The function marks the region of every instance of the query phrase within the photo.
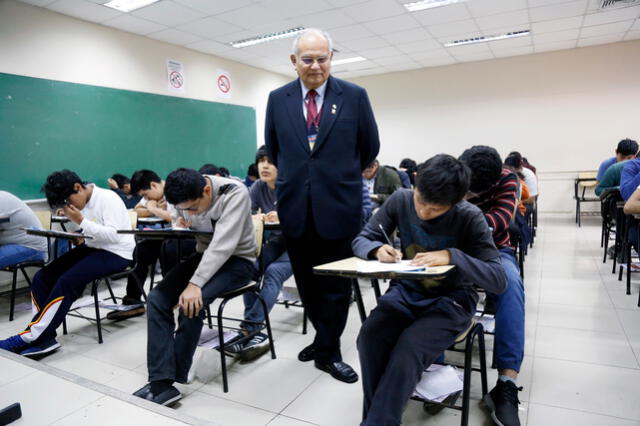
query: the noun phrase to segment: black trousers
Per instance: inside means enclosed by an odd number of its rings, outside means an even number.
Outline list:
[[[299,238],[291,238],[285,235],[285,240],[298,290],[308,317],[316,331],[313,343],[315,350],[315,360],[324,363],[341,361],[340,338],[346,324],[351,293],[351,279],[336,277],[314,275],[313,267],[322,264],[353,256],[351,245],[352,238],[333,240],[327,240],[320,237],[313,226],[313,219],[309,218],[303,235]]]
[[[166,240],[144,239],[137,243],[135,251],[136,267],[133,272],[137,277],[141,285],[143,286],[148,275],[150,266],[155,266],[156,261],[160,258],[163,275],[166,275],[178,262],[177,255],[179,243],[182,258],[195,252],[195,240],[184,240],[170,239]],[[126,294],[129,298],[140,300],[142,295],[142,291],[133,276],[129,276],[127,281]]]
[[[360,425],[395,426],[400,424],[403,411],[419,380],[424,369],[430,365],[454,342],[456,337],[468,326],[473,314],[448,297],[424,298],[401,285],[394,285],[379,300],[378,305],[371,313],[361,328],[357,341],[361,368],[364,399],[363,404],[363,421]]]

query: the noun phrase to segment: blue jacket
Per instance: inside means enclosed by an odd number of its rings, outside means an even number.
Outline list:
[[[300,81],[296,80],[270,92],[267,108],[265,124],[265,142],[271,158],[278,169],[277,190],[279,216],[283,233],[292,238],[300,237],[305,229],[309,206],[311,207],[315,231],[324,239],[353,238],[361,229],[362,191],[362,170],[375,159],[379,151],[379,140],[377,127],[371,106],[365,89],[348,82],[329,76],[322,109],[319,131],[313,152],[309,147],[303,109]]]
[[[620,193],[624,200],[628,199],[640,184],[640,159],[635,159],[627,162],[624,167],[622,173],[620,180]]]

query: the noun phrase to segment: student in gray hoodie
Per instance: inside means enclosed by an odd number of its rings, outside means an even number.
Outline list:
[[[177,220],[178,225],[200,231],[212,232],[212,236],[197,236],[196,252],[175,266],[150,293],[147,300],[148,329],[147,363],[149,374],[149,383],[133,394],[161,405],[171,405],[183,397],[174,386],[173,382],[186,383],[188,374],[203,324],[204,308],[221,294],[246,285],[256,273],[255,266],[256,240],[251,215],[251,204],[247,188],[242,184],[230,179],[201,174],[191,169],[179,168],[167,176],[164,190],[167,201],[175,206],[179,216]],[[176,330],[173,309],[179,305],[178,326]]]

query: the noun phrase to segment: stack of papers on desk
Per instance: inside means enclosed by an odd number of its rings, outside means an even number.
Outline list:
[[[218,331],[216,327],[211,329],[203,327],[199,340],[198,345],[203,348],[210,349],[214,349],[220,347],[218,336]],[[228,330],[223,333],[223,339],[226,344],[228,342],[239,334],[234,330]]]
[[[413,394],[426,400],[441,402],[449,395],[455,392],[461,391],[463,388],[462,373],[453,367],[433,364],[422,373],[422,377]]]
[[[362,260],[357,263],[357,271],[364,273],[387,272],[410,272],[425,271],[429,268],[422,266],[410,265],[411,260],[405,260],[395,263],[385,263],[374,260],[368,261]]]

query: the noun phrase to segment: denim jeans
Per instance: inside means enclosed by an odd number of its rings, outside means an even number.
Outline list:
[[[150,381],[170,379],[180,383],[186,383],[188,374],[200,335],[206,310],[202,309],[194,318],[188,318],[180,309],[177,328],[174,319],[174,308],[178,303],[180,295],[189,284],[189,280],[197,268],[202,258],[202,253],[194,253],[174,267],[148,295],[147,304],[147,322],[148,328],[147,351],[147,364]],[[201,289],[204,306],[210,305],[219,295],[247,284],[255,274],[255,266],[248,260],[232,255],[225,263]]]
[[[524,324],[525,319],[524,302],[524,288],[513,251],[509,248],[501,248],[500,253],[501,260],[507,279],[507,289],[500,295],[488,293],[488,296],[494,298],[496,304],[495,327],[495,341],[494,346],[497,370],[512,369],[519,372],[524,354],[525,329]]]
[[[270,312],[277,300],[278,295],[284,283],[293,273],[288,254],[285,250],[275,261],[268,265],[265,271],[262,286],[260,290],[260,295],[266,303],[268,312]],[[250,332],[260,327],[256,322],[263,322],[265,318],[261,303],[254,293],[246,293],[243,295],[245,308],[244,317],[246,321],[241,324],[241,327]]]
[[[45,260],[46,256],[46,252],[39,251],[25,246],[14,244],[9,244],[5,245],[0,245],[0,268],[2,268],[20,263],[26,261]]]

